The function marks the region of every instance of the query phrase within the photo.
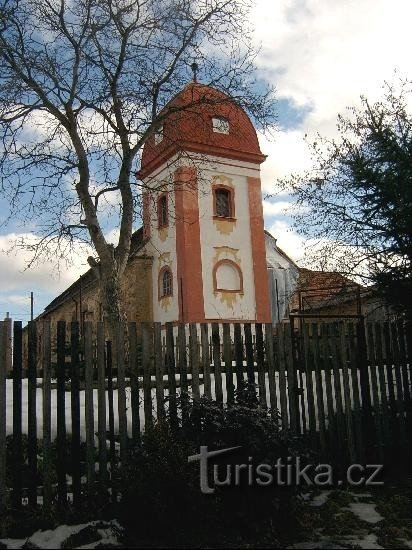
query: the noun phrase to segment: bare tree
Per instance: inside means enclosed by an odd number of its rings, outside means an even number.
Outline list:
[[[349,109],[347,115],[338,117],[338,138],[331,140],[319,136],[312,145],[312,168],[303,174],[291,175],[278,183],[291,194],[295,202],[293,216],[296,228],[313,243],[308,250],[311,264],[322,269],[334,269],[352,277],[356,276],[368,284],[372,283],[392,304],[399,306],[412,317],[412,121],[411,108],[412,86],[410,81],[400,79],[393,84],[385,83],[382,100],[372,103],[362,96],[360,107]]]
[[[31,248],[34,262],[48,253],[64,259],[70,247],[80,242],[90,243],[96,251],[97,261],[91,256],[88,260],[100,280],[103,310],[112,322],[122,317],[120,290],[120,280],[128,261],[133,224],[140,194],[135,174],[145,139],[175,109],[167,107],[169,101],[188,80],[188,68],[195,59],[202,69],[206,82],[229,94],[262,125],[273,119],[273,90],[263,88],[254,75],[255,52],[252,47],[251,33],[245,24],[250,6],[248,0],[2,0],[0,10],[0,132],[3,148],[0,159],[3,196],[10,202],[10,219],[20,218],[25,224],[32,221],[38,240],[20,243]],[[107,219],[105,200],[112,192],[119,195],[118,215],[119,239],[115,247],[105,239],[104,227]]]

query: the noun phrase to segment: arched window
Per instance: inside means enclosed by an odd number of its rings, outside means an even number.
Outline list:
[[[168,203],[167,194],[162,194],[159,198],[157,204],[158,224],[158,228],[162,228],[168,226]]]
[[[159,274],[159,299],[173,295],[173,276],[171,271],[169,267],[165,265],[161,270]]]
[[[213,188],[214,202],[214,216],[218,217],[229,218],[234,218],[234,194],[233,189],[228,187],[219,186]]]
[[[214,265],[213,275],[214,289],[215,291],[234,292],[243,292],[243,276],[240,268],[234,261],[227,259],[221,260]]]

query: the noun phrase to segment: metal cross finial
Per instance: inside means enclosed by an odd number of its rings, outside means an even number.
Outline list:
[[[193,81],[196,82],[197,82],[197,78],[198,64],[195,62],[194,61],[191,65],[191,68],[193,72]]]

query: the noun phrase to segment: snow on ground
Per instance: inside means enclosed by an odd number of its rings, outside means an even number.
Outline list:
[[[85,524],[73,525],[62,525],[53,530],[38,531],[26,539],[0,539],[0,543],[6,545],[8,549],[33,548],[49,549],[72,548],[94,548],[107,545],[120,546],[118,538],[121,528],[116,521],[105,522],[101,521],[94,521]]]
[[[359,548],[367,550],[380,549],[384,548],[377,543],[377,536],[374,534],[369,534],[361,538],[346,538],[340,541],[333,541],[328,537],[321,537],[317,542],[303,542],[294,544],[291,548],[298,550],[333,549],[331,550],[338,549]]]
[[[320,494],[315,496],[309,503],[310,506],[314,507],[318,507],[323,506],[326,502],[328,497],[331,492],[330,490],[325,490],[320,493]]]
[[[375,509],[375,504],[371,503],[366,503],[354,502],[349,504],[349,508],[360,520],[365,521],[369,523],[375,524],[384,519]]]
[[[13,428],[13,380],[9,379],[6,382],[6,422],[7,434],[12,434]],[[38,437],[42,439],[43,429],[42,415],[43,411],[43,390],[41,386],[42,379],[38,377],[37,382],[38,386],[36,391],[37,429]],[[28,378],[22,380],[22,427],[23,433],[28,433]],[[127,386],[126,391],[128,433],[131,437],[132,431],[131,389]],[[144,395],[142,387],[142,381],[140,378],[139,383],[140,427],[143,432],[145,423],[144,406]],[[66,426],[67,432],[71,434],[71,405],[70,392],[66,392],[65,406]],[[81,429],[81,437],[85,439],[85,393],[83,389],[80,393]],[[93,395],[95,434],[98,429],[98,389],[93,389]],[[156,415],[156,402],[155,377],[152,375],[152,382],[151,399],[154,416]],[[277,372],[275,376],[276,394],[276,408],[280,411],[281,402],[280,398],[279,377]],[[57,389],[51,389],[51,410],[55,411],[57,407]],[[52,413],[52,438],[57,436],[57,415]],[[266,400],[272,406],[270,399],[268,374],[266,372],[265,377]],[[226,375],[222,372],[222,386],[225,403],[227,398],[226,381]],[[116,388],[113,392],[113,403],[114,411],[118,411],[118,392]],[[211,387],[212,399],[215,399],[215,377],[211,373]],[[303,403],[299,400],[299,406],[308,416],[308,407],[307,400]],[[326,404],[326,385],[324,379],[324,372],[322,372],[322,384],[324,396],[324,401]],[[303,372],[301,381],[303,388],[306,388],[306,376]],[[114,414],[114,419],[116,433],[118,429],[118,414]],[[317,400],[314,404],[317,428],[318,428]],[[204,386],[201,382],[200,389],[200,395],[204,394]],[[106,392],[106,411],[108,411],[108,392]],[[286,392],[287,416],[288,414],[288,392]],[[255,376],[255,382],[258,386],[258,375],[256,371]],[[332,388],[334,388],[333,374],[331,372]],[[165,389],[164,394],[166,400],[169,392]],[[236,391],[236,376],[234,376],[234,386]],[[176,373],[176,380],[179,381],[180,376]],[[342,373],[340,373],[341,383],[342,385]],[[163,379],[167,383],[167,375]],[[314,377],[311,383],[315,384]],[[334,404],[336,399],[333,393]],[[177,394],[181,391],[178,387]],[[212,373],[214,367],[211,365]],[[190,384],[190,374],[188,378]],[[304,396],[308,392],[304,391]],[[287,373],[285,375],[287,382]]]

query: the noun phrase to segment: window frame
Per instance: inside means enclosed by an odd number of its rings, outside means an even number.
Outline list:
[[[169,212],[168,195],[167,193],[163,193],[158,197],[157,202],[157,223],[158,229],[162,229],[165,228],[169,226]],[[161,206],[160,206],[162,201],[164,201],[165,205],[165,221],[163,224],[163,221],[160,216]]]
[[[213,284],[214,292],[234,293],[243,294],[244,290],[243,283],[243,275],[242,271],[240,267],[237,263],[230,259],[222,259],[217,261],[213,268]],[[219,267],[225,264],[235,268],[239,276],[239,289],[226,289],[218,288],[217,279],[217,271]]]
[[[163,266],[159,272],[158,279],[158,299],[161,300],[164,298],[173,297],[173,274],[171,269],[170,266]],[[167,273],[170,277],[170,292],[169,292],[165,294],[164,291],[164,277]]]
[[[233,187],[222,184],[217,184],[212,186],[213,198],[213,215],[214,219],[221,220],[235,220],[235,200],[234,191]],[[217,213],[217,192],[224,191],[228,192],[229,196],[229,216],[222,216]]]

